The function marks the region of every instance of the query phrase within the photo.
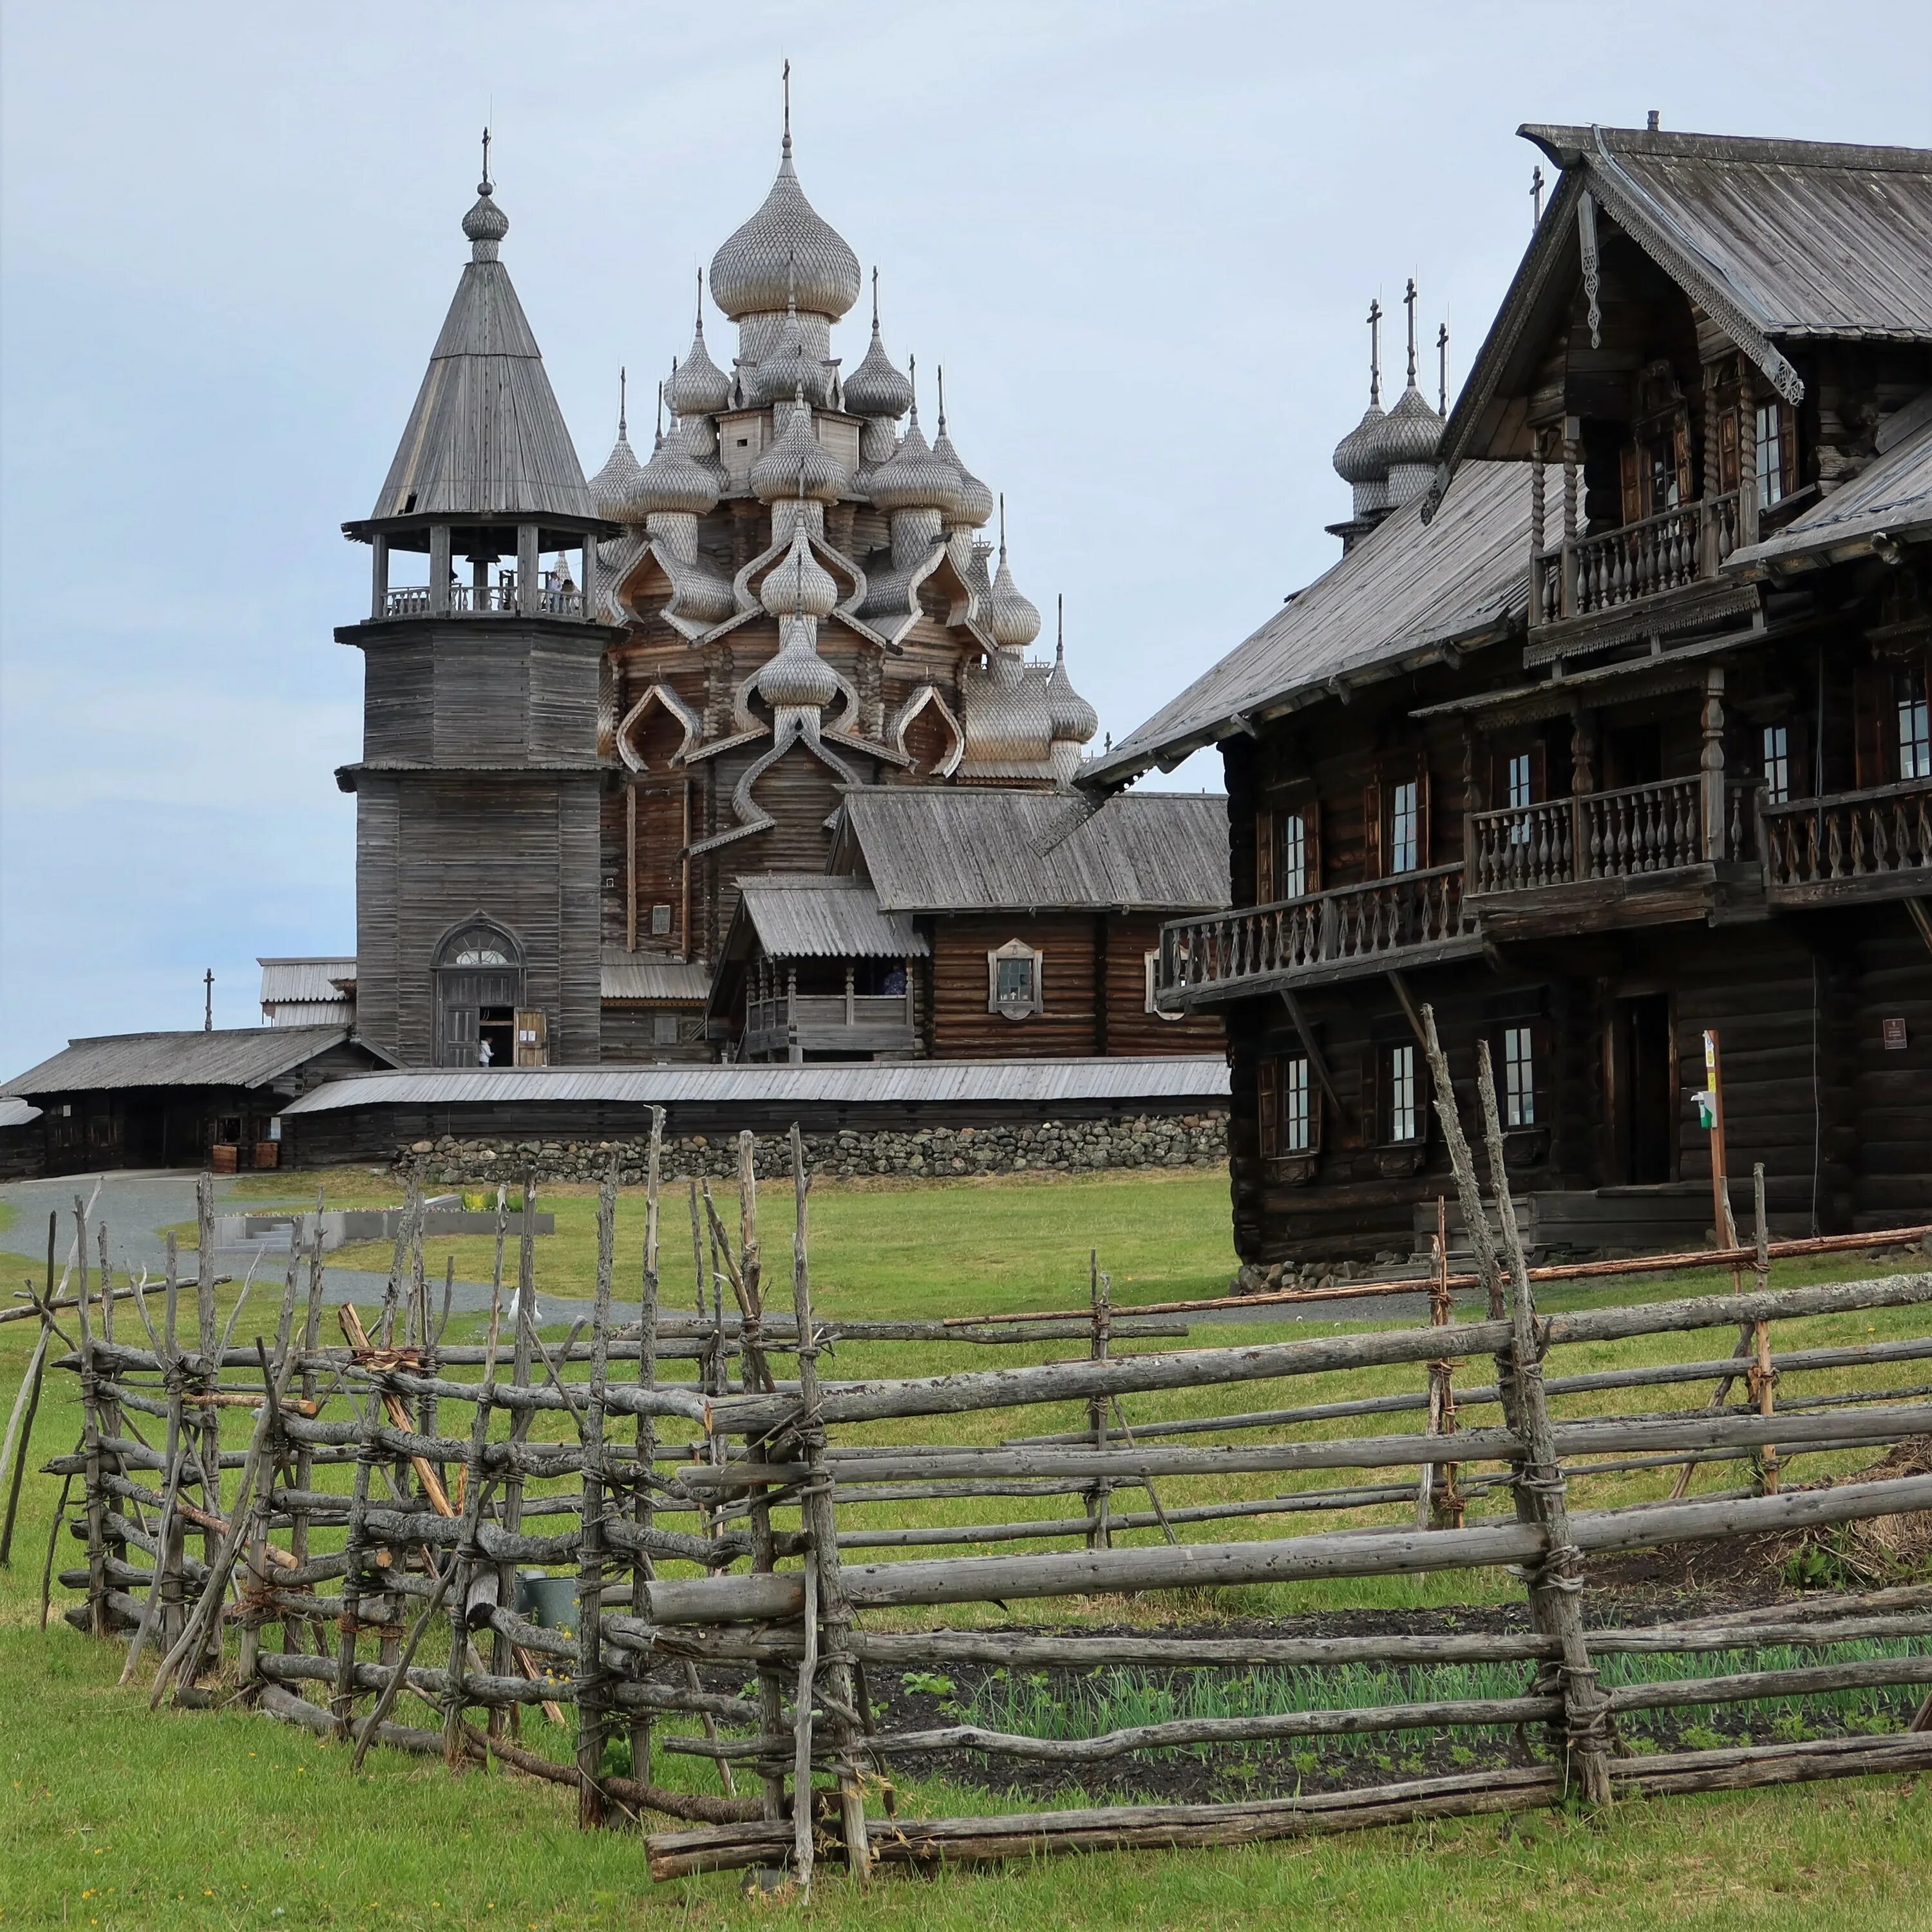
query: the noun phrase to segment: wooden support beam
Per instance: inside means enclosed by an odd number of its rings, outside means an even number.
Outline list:
[[[1339,1120],[1346,1125],[1348,1115],[1310,1026],[1304,1016],[1298,1000],[1292,992],[1284,988],[1279,994],[1300,1037],[1304,1050],[1322,1090],[1336,1112]]]
[[[1932,902],[1908,898],[1904,902],[1908,914],[1927,946],[1929,952],[1932,952]]]

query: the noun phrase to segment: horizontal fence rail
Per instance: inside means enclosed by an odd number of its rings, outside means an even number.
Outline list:
[[[362,1754],[379,1744],[464,1766],[490,1760],[568,1791],[585,1826],[656,1814],[646,1848],[654,1877],[784,1862],[802,1889],[826,1858],[853,1870],[1154,1844],[1227,1843],[1557,1802],[1932,1767],[1925,1728],[1710,1751],[1610,1748],[1616,1727],[1711,1707],[1817,1697],[1921,1697],[1932,1678],[1932,1582],[1880,1586],[1635,1628],[1586,1618],[1588,1564],[1613,1552],[1770,1535],[1796,1538],[1932,1509],[1932,1478],[1910,1461],[1792,1488],[1797,1459],[1876,1455],[1932,1433],[1932,1386],[1844,1385],[1847,1376],[1932,1358],[1932,1334],[1772,1345],[1772,1328],[1932,1304],[1932,1272],[1780,1289],[1773,1262],[1822,1244],[1756,1241],[1725,1258],[1753,1270],[1750,1292],[1540,1316],[1503,1198],[1504,1319],[1454,1320],[1446,1256],[1438,1255],[1426,1325],[1370,1333],[1190,1348],[1185,1322],[1115,1309],[1096,1267],[1087,1311],[832,1324],[812,1306],[808,1177],[794,1138],[796,1220],[780,1268],[763,1261],[750,1136],[742,1139],[736,1228],[695,1183],[688,1192],[698,1309],[673,1307],[660,1280],[659,1115],[654,1123],[638,1321],[615,1319],[616,1172],[603,1187],[595,1300],[554,1341],[535,1329],[534,1190],[496,1219],[506,1257],[484,1340],[448,1342],[420,1262],[421,1190],[413,1188],[381,1307],[325,1335],[318,1231],[294,1228],[273,1341],[242,1349],[216,1318],[209,1184],[194,1280],[49,1285],[43,1348],[59,1299],[77,1316],[76,1347],[46,1359],[81,1377],[83,1439],[46,1466],[79,1490],[67,1527],[86,1558],[58,1570],[78,1627],[127,1642],[124,1682],[151,1662],[150,1702],[244,1702]],[[1547,1762],[1235,1803],[1064,1808],[994,1820],[880,1817],[891,1771],[948,1754],[1105,1773],[1174,1750],[1250,1752],[1406,1732],[1487,1737],[1501,1728],[1546,1738]],[[861,1612],[1506,1567],[1526,1579],[1533,1627],[1334,1635],[867,1630]],[[1266,1679],[1255,1708],[1093,1722],[1072,1736],[1031,1731],[992,1703],[928,1725],[889,1712],[866,1671],[1378,1672],[1373,1695],[1350,1703],[1340,1678]],[[876,1344],[958,1342],[962,1348],[1083,1342],[1084,1358],[920,1376],[822,1376]],[[1545,1373],[1552,1349],[1717,1330],[1738,1351]],[[878,1424],[995,1415],[1005,1431],[1056,1405],[1086,1428],[1005,1441],[880,1440]],[[1302,1405],[1203,1414],[1216,1391],[1314,1375],[1340,1378]],[[1730,1486],[1692,1496],[1645,1491],[1708,1464]],[[1444,1666],[1521,1668],[1502,1684],[1429,1678]],[[1407,1412],[1397,1433],[1350,1432],[1355,1418]],[[1459,1364],[1490,1358],[1495,1380],[1457,1390]],[[772,1279],[789,1282],[787,1312],[764,1306]]]

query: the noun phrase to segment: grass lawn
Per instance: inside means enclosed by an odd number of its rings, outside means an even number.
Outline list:
[[[0,1932],[13,1927],[728,1926],[771,1922],[774,1909],[741,1898],[732,1874],[654,1887],[634,1837],[578,1834],[567,1793],[496,1772],[452,1780],[440,1766],[379,1750],[352,1780],[346,1752],[245,1712],[147,1714],[143,1694],[118,1690],[118,1646],[96,1646],[58,1622],[37,1628],[38,1580],[58,1484],[31,1474],[11,1567],[0,1580]],[[835,1871],[823,1875],[810,1918],[824,1925],[1001,1928],[1342,1924],[1364,1928],[1533,1926],[1932,1928],[1932,1780],[1892,1778],[1626,1804],[1597,1820],[1547,1814],[1393,1829],[1242,1850],[1060,1859],[926,1880],[888,1874],[862,1898]],[[1059,1180],[826,1186],[814,1194],[814,1270],[822,1306],[849,1318],[1078,1303],[1084,1298],[1088,1248],[1097,1245],[1122,1303],[1220,1292],[1232,1270],[1224,1178],[1187,1172]],[[1437,1580],[1383,1579],[1106,1604],[1088,1612],[1110,1622],[1520,1598],[1520,1584],[1480,1572]],[[1131,1400],[1128,1419],[1253,1408],[1420,1386],[1414,1370]],[[560,1233],[538,1244],[538,1286],[546,1298],[589,1292],[591,1191],[552,1190]],[[826,1366],[832,1376],[984,1366],[1073,1352],[1065,1342],[1017,1350],[881,1346]],[[1565,1349],[1552,1372],[1726,1352],[1720,1334]],[[1922,1310],[1786,1324],[1780,1346],[1917,1333]],[[73,1445],[80,1427],[71,1376],[52,1376],[35,1432],[36,1462]],[[1003,1797],[906,1778],[902,1804],[928,1815],[1009,1809]],[[1010,1414],[892,1426],[897,1439],[994,1440],[1016,1426]],[[1261,1517],[1217,1527],[1229,1538],[1389,1520],[1367,1510],[1343,1518]],[[1931,1380],[1919,1364],[1791,1380],[1790,1390]],[[0,1327],[0,1404],[10,1405],[32,1345],[27,1323]],[[1598,1479],[1578,1499],[1586,1508],[1661,1492],[1669,1474]],[[1196,1329],[1196,1344],[1324,1333],[1307,1322]],[[782,1263],[789,1234],[788,1190],[765,1190],[766,1254]],[[393,1198],[393,1185],[339,1172],[324,1178],[333,1199]],[[1729,1287],[1708,1274],[1640,1283],[1644,1298]],[[627,1199],[620,1237],[633,1294],[642,1204]],[[240,1333],[273,1330],[275,1296],[258,1290]],[[488,1244],[455,1243],[459,1272],[487,1280]],[[1862,1262],[1779,1274],[1780,1282],[1869,1272]],[[1074,1606],[1054,1601],[1013,1607],[1027,1619],[1067,1622]],[[853,1510],[853,1528],[907,1520],[903,1506]],[[263,1195],[301,1198],[303,1176],[259,1177]],[[1162,1486],[1169,1507],[1208,1498],[1203,1480]],[[1280,1476],[1223,1481],[1259,1496],[1304,1483]],[[1631,1297],[1598,1288],[1547,1295],[1546,1306]],[[1017,1517],[1065,1508],[1015,1498],[994,1506]],[[1027,1423],[1041,1431],[1078,1424],[1072,1406]],[[1722,1465],[1700,1474],[1699,1490],[1737,1480]],[[567,1742],[538,1728],[529,1741],[561,1758]],[[1611,1407],[1608,1396],[1568,1399],[1564,1413]],[[1865,1460],[1853,1456],[1798,1465],[1798,1476]],[[668,1774],[698,1784],[690,1760]]]

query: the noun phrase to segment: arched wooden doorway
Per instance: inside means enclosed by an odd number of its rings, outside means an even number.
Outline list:
[[[508,929],[479,914],[448,934],[437,950],[434,970],[436,1007],[436,1064],[449,1066],[514,1065],[517,1014],[524,1001],[523,949]]]

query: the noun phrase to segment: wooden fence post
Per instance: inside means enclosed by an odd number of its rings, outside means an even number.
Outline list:
[[[581,1511],[578,1574],[578,1651],[575,1690],[578,1716],[577,1762],[579,1782],[579,1825],[587,1830],[603,1822],[605,1804],[601,1782],[607,1723],[602,1648],[605,1497],[604,1414],[620,1156],[614,1153],[599,1196],[597,1223],[598,1240],[590,1391],[582,1414]]]
[[[1561,1643],[1562,1660],[1555,1665],[1563,1702],[1565,1782],[1574,1778],[1588,1801],[1605,1804],[1612,1798],[1606,1754],[1608,1712],[1588,1649],[1580,1611],[1580,1556],[1570,1537],[1564,1475],[1556,1448],[1542,1376],[1542,1346],[1536,1331],[1532,1292],[1508,1182],[1502,1132],[1487,1046],[1478,1048],[1478,1086],[1492,1187],[1512,1282],[1510,1302],[1511,1340],[1507,1354],[1497,1356],[1498,1383],[1508,1420],[1526,1449],[1514,1483],[1518,1520],[1541,1526],[1547,1538],[1544,1555],[1525,1574],[1537,1628]]]
[[[802,1509],[812,1546],[806,1560],[816,1574],[817,1592],[825,1628],[825,1663],[846,1850],[850,1868],[862,1886],[869,1882],[872,1862],[867,1826],[850,1639],[853,1615],[842,1582],[832,1496],[833,1477],[827,1455],[824,1425],[820,1417],[816,1340],[810,1296],[808,1256],[808,1176],[800,1128],[794,1123],[790,1140],[796,1216],[794,1246],[794,1290],[802,1413],[800,1433],[810,1474],[802,1498]],[[810,1816],[811,1793],[808,1780],[806,1789],[794,1789],[794,1803]]]

